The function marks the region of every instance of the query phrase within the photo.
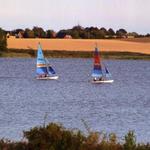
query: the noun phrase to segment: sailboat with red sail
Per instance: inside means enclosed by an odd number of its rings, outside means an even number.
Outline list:
[[[111,83],[115,81],[111,79],[111,75],[110,72],[109,72],[107,67],[103,64],[102,63],[99,51],[97,47],[96,45],[94,53],[94,66],[92,72],[92,83]]]

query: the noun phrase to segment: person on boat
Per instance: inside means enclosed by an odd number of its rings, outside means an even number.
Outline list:
[[[38,78],[42,78],[42,74],[41,76],[39,73]]]
[[[93,81],[97,81],[97,78],[93,78]]]
[[[100,76],[99,81],[103,81],[104,79],[105,78],[101,77]]]
[[[99,77],[101,78],[93,78],[93,81],[103,81],[104,80],[103,77]]]
[[[41,78],[45,77],[45,74],[41,74],[40,77]]]

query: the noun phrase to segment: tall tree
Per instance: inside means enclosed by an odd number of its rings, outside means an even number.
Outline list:
[[[43,28],[35,26],[34,28],[33,26],[33,30],[35,37],[40,38],[45,38],[46,36],[46,34],[44,30],[43,29]]]
[[[105,34],[103,35],[108,35],[108,31],[103,27],[101,28],[100,29],[101,33]]]
[[[110,36],[114,36],[115,35],[115,31],[111,28],[109,28],[108,31],[108,35]]]
[[[33,31],[27,28],[26,28],[24,32],[24,33],[23,37],[26,38],[35,38],[34,33]]]
[[[47,30],[46,33],[46,37],[49,38],[55,38],[56,37],[56,33],[52,30]]]
[[[119,37],[122,37],[126,35],[127,33],[128,32],[124,29],[120,29],[116,31],[116,35]]]
[[[65,30],[61,30],[57,33],[56,37],[59,38],[63,38],[67,35],[67,31]]]
[[[7,43],[6,34],[4,30],[0,28],[0,51],[8,49],[7,48]]]

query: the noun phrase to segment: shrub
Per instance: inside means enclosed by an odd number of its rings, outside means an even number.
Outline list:
[[[124,146],[124,150],[135,150],[136,146],[136,138],[133,131],[129,131],[127,134],[126,136],[125,134],[125,141]]]
[[[5,31],[0,28],[0,51],[5,50],[7,48],[7,44],[6,33],[4,32]]]
[[[0,150],[150,150],[150,144],[136,144],[136,139],[133,131],[129,131],[127,135],[125,135],[124,143],[119,143],[115,134],[113,133],[112,133],[108,135],[102,132],[103,133],[95,132],[91,132],[91,130],[87,136],[83,135],[81,131],[79,130],[68,130],[59,124],[53,123],[51,123],[46,126],[40,127],[35,127],[31,129],[28,131],[24,131],[24,135],[27,141],[14,142],[7,140],[1,139],[0,142]]]
[[[45,127],[36,127],[32,129],[29,131],[24,132],[24,136],[28,139],[29,144],[31,147],[31,149],[42,150],[79,150],[82,145],[82,144],[85,139],[85,138],[81,133],[80,131],[75,132],[67,130],[60,125],[53,123],[51,123]]]

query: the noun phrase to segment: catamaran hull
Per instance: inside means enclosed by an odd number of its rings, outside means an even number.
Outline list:
[[[113,80],[103,80],[99,81],[101,80],[93,81],[92,79],[92,83],[100,84],[105,83],[113,83],[115,81]]]
[[[36,79],[41,80],[56,80],[60,77],[58,76],[49,76],[47,77],[36,77]]]

